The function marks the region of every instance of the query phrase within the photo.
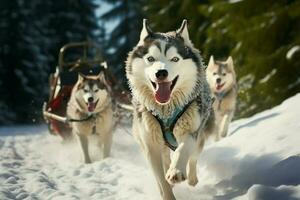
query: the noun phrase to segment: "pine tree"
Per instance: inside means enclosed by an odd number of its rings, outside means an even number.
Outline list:
[[[235,3],[221,2],[216,2],[209,6],[200,9],[212,22],[206,32],[208,40],[203,44],[206,54],[213,54],[218,58],[223,59],[230,55],[234,58],[239,81],[239,99],[237,117],[245,117],[253,114],[261,110],[273,107],[292,95],[300,91],[300,83],[299,78],[300,74],[299,63],[299,51],[294,54],[289,60],[286,53],[293,47],[300,43],[300,23],[300,2],[291,0],[277,1],[268,0],[264,1],[254,0],[244,0]]]
[[[142,27],[142,20],[144,16],[141,8],[144,4],[144,0],[131,1],[129,0],[104,0],[104,1],[113,5],[113,8],[101,16],[101,20],[106,22],[117,21],[117,24],[109,35],[106,48],[106,58],[107,56],[109,66],[112,66],[113,71],[121,81],[122,79],[125,86],[125,75],[124,66],[128,53],[137,43],[139,39],[139,34]]]
[[[41,48],[42,44],[38,42],[43,41],[43,37],[39,30],[43,28],[39,22],[34,20],[34,7],[40,2],[36,1],[32,1],[29,3],[21,1],[11,1],[9,2],[2,2],[6,7],[2,10],[1,14],[6,16],[4,19],[1,17],[5,26],[2,33],[1,40],[2,45],[1,58],[3,67],[2,69],[1,78],[3,86],[3,92],[4,104],[7,110],[9,116],[15,116],[11,119],[3,119],[6,120],[12,120],[22,122],[26,122],[31,121],[35,112],[34,107],[34,103],[42,101],[43,92],[45,88],[43,83],[47,77],[46,61],[46,57],[41,54]]]
[[[43,101],[47,98],[47,94],[49,89],[48,80],[49,71],[53,71],[57,63],[57,57],[60,47],[66,43],[93,39],[97,36],[98,23],[95,14],[95,5],[92,0],[54,1],[33,0],[29,1],[15,1],[3,0],[0,4],[0,25],[1,29],[0,36],[0,90],[1,94],[0,105],[0,124],[13,122],[24,123],[35,121],[37,118],[41,118],[41,109]]]
[[[202,44],[206,38],[204,33],[207,28],[209,20],[202,14],[198,11],[201,5],[205,5],[209,2],[205,1],[189,0],[181,1],[177,0],[173,1],[163,0],[153,0],[142,8],[149,19],[151,27],[156,31],[165,32],[169,31],[173,31],[179,28],[183,19],[188,19],[188,26],[190,37],[194,44],[198,49],[202,50]]]
[[[4,0],[0,2],[0,36],[0,91],[1,95],[0,100],[0,124],[2,124],[6,122],[12,121],[16,119],[16,116],[13,110],[12,111],[12,106],[7,105],[7,102],[11,101],[10,100],[9,91],[7,81],[11,80],[13,71],[14,70],[10,67],[5,67],[6,63],[5,59],[9,53],[10,49],[9,42],[8,44],[10,34],[8,34],[9,32],[10,23],[11,19],[13,16],[12,15],[16,8],[16,3],[9,0]]]
[[[101,42],[101,38],[104,30],[100,28],[95,14],[95,10],[97,7],[93,0],[73,0],[71,1],[53,1],[50,10],[49,24],[50,30],[49,38],[52,42],[50,49],[51,55],[54,55],[54,60],[49,64],[54,67],[52,67],[52,71],[54,71],[54,68],[57,64],[59,49],[64,45],[71,42],[77,42],[88,41]]]

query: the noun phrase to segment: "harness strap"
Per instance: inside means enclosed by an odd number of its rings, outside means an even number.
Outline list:
[[[74,119],[67,117],[67,122],[82,122],[87,121],[94,117],[94,114],[91,114],[86,117],[81,119]]]
[[[168,119],[164,120],[162,119],[157,115],[152,115],[156,118],[160,125],[165,143],[171,150],[175,151],[178,146],[178,144],[173,132],[174,127],[178,120],[188,108],[193,102],[193,100],[186,105],[184,107],[182,110],[177,111],[173,112],[175,113],[175,117],[173,119],[172,117]],[[170,119],[172,120],[170,124]]]
[[[221,108],[221,106],[223,98],[227,96],[227,94],[231,91],[223,92],[225,91],[221,92],[216,92],[214,93],[217,98],[218,102],[219,100],[218,106],[218,110],[222,109]]]

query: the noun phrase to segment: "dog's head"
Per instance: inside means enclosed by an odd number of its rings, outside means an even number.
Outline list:
[[[212,91],[216,93],[224,92],[229,90],[233,85],[236,81],[236,77],[234,69],[233,61],[231,56],[225,61],[215,61],[213,56],[211,56],[210,59],[208,66],[206,70],[207,79]]]
[[[126,67],[126,74],[134,96],[144,103],[146,101],[158,105],[167,105],[171,102],[183,102],[191,96],[195,87],[196,87],[200,68],[202,67],[201,58],[198,51],[193,46],[189,38],[186,19],[183,21],[181,27],[176,31],[164,33],[153,32],[149,27],[146,20],[144,18],[143,25],[138,44],[129,55]]]
[[[100,71],[99,75],[95,76],[86,76],[80,73],[78,75],[78,80],[75,86],[73,91],[75,94],[75,98],[77,102],[84,111],[91,113],[99,111],[107,99],[108,95],[108,85],[105,79],[104,73]]]

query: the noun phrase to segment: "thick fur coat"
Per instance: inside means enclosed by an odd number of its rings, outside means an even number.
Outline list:
[[[214,126],[212,107],[212,101],[209,86],[206,80],[204,67],[198,50],[194,48],[192,43],[189,38],[186,19],[184,20],[180,28],[176,31],[165,33],[152,32],[147,24],[147,20],[144,20],[139,42],[129,54],[126,65],[126,73],[133,97],[134,112],[133,127],[133,133],[150,165],[153,171],[159,187],[163,200],[174,200],[175,198],[171,186],[186,179],[190,185],[196,185],[198,181],[196,171],[196,166],[198,155],[201,151],[204,145],[205,140],[212,131]],[[175,110],[185,109],[183,113],[174,126],[173,133],[177,141],[178,145],[171,159],[170,153],[170,149],[166,146],[161,127],[157,119],[167,120],[173,117]]]
[[[71,122],[72,131],[75,136],[77,136],[79,145],[82,150],[84,162],[87,163],[91,163],[91,160],[89,152],[89,141],[91,135],[96,135],[98,139],[98,145],[100,149],[101,158],[109,157],[110,153],[112,140],[112,133],[114,124],[113,111],[112,103],[110,95],[110,89],[104,78],[104,74],[101,74],[97,76],[89,76],[79,75],[78,81],[74,87],[68,104],[67,111],[67,116],[72,119],[88,119],[83,121],[77,122]]]
[[[236,73],[235,72],[232,58],[230,57],[225,61],[215,61],[213,56],[211,56],[206,72],[208,81],[213,95],[215,99],[213,106],[214,111],[216,120],[216,127],[215,131],[216,141],[223,137],[227,136],[229,125],[234,115],[235,110],[236,106],[237,92]]]

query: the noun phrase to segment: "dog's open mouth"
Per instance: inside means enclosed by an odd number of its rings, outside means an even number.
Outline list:
[[[162,103],[167,103],[170,99],[171,93],[177,81],[179,76],[178,75],[172,80],[174,81],[166,82],[165,81],[159,82],[153,82],[151,81],[153,87],[155,91],[155,95],[154,95],[157,102]]]
[[[95,102],[89,102],[87,103],[87,107],[89,112],[93,112],[95,109],[99,100],[99,99]]]
[[[221,84],[216,84],[216,89],[219,90],[223,88],[221,87],[223,87],[225,83]]]

